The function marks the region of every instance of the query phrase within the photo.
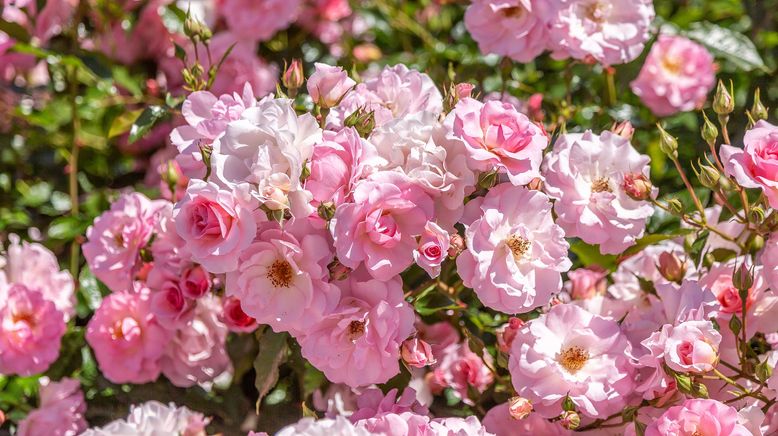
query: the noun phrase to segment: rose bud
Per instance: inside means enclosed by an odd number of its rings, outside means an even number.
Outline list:
[[[459,83],[455,85],[455,91],[458,98],[461,99],[471,97],[472,92],[475,86],[473,84],[464,82],[466,83]]]
[[[574,411],[564,411],[560,416],[560,424],[565,428],[569,430],[573,430],[577,429],[580,425],[580,421],[581,421],[580,417],[578,413]]]
[[[568,275],[569,280],[568,285],[568,291],[573,299],[582,300],[593,298],[594,296],[604,294],[606,289],[607,283],[606,279],[607,272],[601,268],[594,266],[590,268],[580,268],[569,272]]]
[[[520,329],[524,326],[525,322],[517,317],[511,317],[508,322],[499,328],[496,332],[498,347],[499,350],[505,353],[509,352],[513,341]]]
[[[651,196],[653,187],[651,183],[643,174],[637,173],[628,173],[624,175],[623,188],[629,197],[637,201],[643,201],[648,200]]]
[[[211,288],[211,279],[209,273],[199,265],[195,265],[183,271],[180,283],[181,290],[184,296],[193,299],[197,299],[205,295]]]
[[[450,236],[450,240],[448,252],[448,257],[454,258],[460,254],[466,248],[464,239],[459,234],[455,233]]]
[[[677,255],[671,252],[662,252],[659,256],[658,270],[663,277],[669,281],[679,283],[682,281],[686,273],[686,265]]]
[[[404,362],[409,366],[417,368],[421,368],[436,363],[430,345],[424,341],[415,337],[406,340],[402,343],[401,350],[401,355]]]
[[[226,324],[230,331],[237,332],[250,332],[256,329],[258,326],[255,319],[246,314],[241,307],[240,302],[237,298],[230,296],[223,299],[221,319]]]
[[[530,401],[522,397],[516,396],[509,399],[509,412],[510,416],[514,419],[519,420],[526,418],[533,411],[533,407]]]
[[[321,63],[315,63],[315,71],[308,80],[307,86],[308,92],[314,102],[324,108],[329,108],[337,105],[341,99],[356,83],[341,67],[333,66]]]
[[[299,59],[293,59],[291,63],[285,71],[282,77],[282,82],[284,86],[288,90],[296,90],[301,87],[304,81],[304,74],[302,64]]]

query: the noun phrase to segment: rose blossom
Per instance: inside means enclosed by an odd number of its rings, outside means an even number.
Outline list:
[[[432,353],[432,350],[429,344],[424,341],[414,337],[403,342],[401,349],[401,356],[404,362],[409,366],[417,368],[422,368],[436,363],[436,359]]]
[[[573,299],[588,299],[598,295],[604,294],[607,286],[607,282],[606,278],[608,274],[607,270],[597,267],[592,267],[588,268],[581,268],[568,272],[568,276],[569,280],[567,289]]]
[[[115,383],[143,383],[154,381],[160,373],[160,359],[164,352],[169,341],[170,333],[158,324],[151,311],[149,293],[147,289],[139,289],[135,292],[127,292],[113,293],[104,299],[87,326],[86,340],[94,351],[100,370],[106,378]]]
[[[426,415],[430,412],[417,401],[417,396],[416,391],[412,388],[406,387],[398,398],[398,388],[390,389],[385,395],[380,389],[374,388],[367,389],[356,398],[356,410],[349,416],[349,420],[354,423],[387,413],[401,414],[407,412],[411,412],[422,415]]]
[[[552,307],[549,312],[529,322],[514,341],[509,360],[509,366],[513,385],[518,395],[530,400],[538,413],[547,418],[560,414],[562,401],[567,395],[584,415],[596,418],[607,416],[624,408],[628,396],[634,389],[633,370],[628,358],[632,348],[616,322],[592,314],[574,305],[561,304]]]
[[[179,407],[172,403],[165,405],[156,401],[149,401],[143,404],[131,406],[129,416],[123,420],[116,420],[101,428],[92,428],[81,434],[81,436],[105,436],[128,435],[167,435],[200,436],[205,434],[205,428],[211,420],[200,413],[194,412],[183,406]]]
[[[114,292],[129,290],[135,274],[141,266],[140,250],[146,246],[151,238],[160,208],[168,202],[150,200],[141,193],[133,192],[124,194],[112,204],[110,210],[97,217],[86,232],[87,242],[81,246],[92,273]]]
[[[657,419],[650,424],[645,430],[645,436],[684,435],[699,434],[709,436],[750,436],[751,432],[738,422],[738,411],[732,407],[711,399],[687,399],[682,405],[670,407]]]
[[[242,310],[240,300],[235,297],[229,296],[223,298],[222,313],[221,318],[223,323],[227,325],[230,331],[241,333],[254,331],[258,326],[256,320],[248,315]]]
[[[177,278],[173,277],[169,277],[160,284],[155,281],[149,280],[148,287],[152,290],[150,298],[152,314],[155,316],[157,322],[164,327],[173,330],[184,326],[191,320],[196,302],[185,297],[179,285]]]
[[[430,325],[424,324],[419,318],[415,324],[419,338],[430,345],[433,356],[440,356],[446,348],[460,341],[460,336],[457,330],[448,322],[442,321]]]
[[[649,354],[642,356],[639,360],[640,366],[656,368],[657,373],[653,378],[664,377],[663,363],[673,370],[680,372],[690,372],[701,373],[711,371],[718,362],[718,348],[722,338],[711,322],[706,320],[689,320],[676,325],[667,324],[642,342],[643,346],[649,350]],[[638,389],[645,392],[647,385],[655,389],[666,387],[667,383],[659,385],[644,382]]]
[[[84,417],[86,410],[86,403],[78,381],[70,378],[64,378],[58,382],[53,382],[45,377],[41,379],[39,407],[28,414],[26,418],[19,422],[17,436],[35,436],[39,435],[62,436],[70,436],[79,434],[86,429],[87,423]]]
[[[413,252],[414,256],[415,262],[427,272],[430,276],[434,278],[440,275],[441,267],[441,263],[446,259],[449,247],[450,239],[449,234],[434,222],[430,221],[425,226],[424,233],[420,236],[418,248]]]
[[[506,1],[486,0],[476,0],[468,8],[465,14],[464,22],[467,29],[478,44],[482,53],[492,53],[509,57],[519,62],[525,63],[530,62],[544,51],[548,45],[548,29],[547,22],[553,12],[551,5],[554,3],[540,0],[510,0]]]
[[[738,290],[733,283],[733,275],[737,266],[734,262],[724,263],[725,264],[717,263],[712,265],[706,274],[702,276],[699,282],[703,288],[711,291],[714,295],[719,305],[719,317],[727,319],[734,314],[740,316],[743,308],[743,303]],[[746,304],[747,313],[751,311],[753,304],[761,298],[769,286],[769,282],[765,280],[763,272],[763,267],[760,265],[754,267],[754,280],[753,284],[747,293]]]
[[[621,253],[643,235],[647,218],[653,214],[651,202],[634,200],[628,196],[624,186],[626,174],[640,174],[649,179],[649,157],[638,153],[627,139],[606,131],[599,136],[589,131],[582,134],[564,134],[556,141],[553,151],[546,159],[543,172],[546,179],[545,190],[555,201],[554,209],[558,216],[556,223],[562,227],[568,237],[578,237],[588,244],[599,244],[601,253],[608,254]],[[658,191],[655,187],[650,194],[654,198]]]
[[[56,308],[53,302],[46,300],[40,291],[29,289],[24,284],[13,284],[7,290],[0,306],[0,374],[28,376],[46,371],[59,355],[62,337],[66,330],[65,315]]]
[[[241,309],[260,323],[270,325],[276,332],[289,331],[295,334],[303,332],[319,321],[332,310],[339,300],[339,289],[325,281],[328,274],[327,265],[333,258],[329,242],[323,235],[312,231],[298,240],[287,231],[272,227],[260,232],[255,242],[244,250],[237,269],[227,275],[226,293],[241,300]]]
[[[338,104],[343,96],[352,88],[356,85],[355,81],[349,77],[347,73],[340,67],[327,65],[322,63],[314,63],[315,71],[309,78],[307,82],[307,90],[314,103],[318,104],[325,108],[329,108]]]
[[[645,42],[650,38],[649,27],[655,15],[653,0],[562,0],[551,24],[550,34],[554,47],[554,56],[560,58],[569,56],[582,60],[593,59],[606,66],[627,63],[638,57],[643,50]]]
[[[221,308],[217,297],[211,296],[198,299],[192,322],[177,330],[168,344],[160,361],[162,372],[175,386],[188,387],[211,381],[231,368],[231,364],[226,348],[227,327],[217,318]]]
[[[427,375],[427,382],[433,394],[441,394],[445,388],[453,389],[454,395],[466,404],[474,404],[469,395],[470,388],[480,393],[484,392],[494,380],[494,375],[489,368],[492,364],[492,359],[488,352],[484,352],[483,358],[471,351],[467,343],[452,344],[442,351],[438,363],[434,368],[432,372]]]
[[[4,288],[8,288],[13,284],[20,284],[31,290],[37,290],[47,300],[52,302],[65,316],[67,322],[75,313],[75,303],[74,282],[72,277],[68,271],[61,270],[57,259],[53,253],[41,244],[21,241],[18,235],[11,233],[8,237],[10,243],[4,255],[0,253],[0,301],[4,300]]]
[[[249,0],[224,0],[217,3],[218,11],[224,18],[230,30],[238,35],[243,39],[265,41],[270,39],[274,34],[290,25],[296,18],[301,6],[301,0],[265,0],[261,1]]]
[[[431,420],[430,425],[433,434],[438,434],[460,436],[497,436],[492,433],[487,431],[476,416],[469,416],[465,418],[459,417],[454,417],[438,418]]]
[[[400,371],[398,362],[401,343],[413,333],[414,310],[403,298],[402,284],[398,277],[386,282],[375,280],[351,283],[349,293],[344,289],[341,301],[331,314],[305,332],[303,336],[298,338],[303,356],[332,382],[345,384],[354,387],[386,382]]]
[[[200,265],[193,265],[183,270],[179,285],[184,296],[188,298],[195,299],[200,298],[210,291],[211,287],[211,278],[208,272]]]
[[[352,203],[343,204],[338,207],[331,223],[331,228],[338,259],[341,263],[353,269],[357,268],[363,262],[372,276],[380,280],[388,280],[404,270],[413,263],[413,253],[417,246],[415,236],[422,234],[426,223],[433,215],[432,199],[410,179],[402,173],[385,171],[376,173],[359,183],[354,190]]]
[[[714,88],[716,68],[713,57],[706,48],[684,37],[661,35],[653,46],[638,76],[630,85],[632,90],[655,115],[662,117],[685,111],[699,109],[704,105],[707,95]]]
[[[490,189],[480,206],[483,215],[466,228],[467,249],[457,259],[458,271],[465,285],[473,288],[481,301],[488,307],[507,313],[523,313],[548,303],[554,293],[560,290],[562,284],[561,273],[570,269],[571,263],[567,256],[568,244],[564,238],[564,232],[553,221],[550,200],[542,193],[504,183]]]
[[[420,112],[431,112],[439,115],[443,109],[441,93],[428,75],[409,68],[402,64],[393,66],[387,66],[377,75],[358,84],[342,98],[339,104],[330,111],[327,120],[328,126],[342,126],[345,119],[359,108],[363,108],[367,111],[374,111],[375,125],[379,127],[392,119],[402,117]]]
[[[345,436],[370,436],[372,433],[363,427],[352,424],[349,420],[342,416],[338,416],[333,419],[328,418],[318,419],[307,417],[302,419],[296,423],[283,428],[274,436],[328,436],[332,435]]]
[[[252,241],[256,233],[256,220],[253,213],[256,208],[249,193],[248,184],[237,185],[233,190],[224,190],[214,183],[193,179],[187,188],[185,196],[175,207],[173,217],[178,235],[186,242],[186,247],[194,260],[213,273],[221,273],[231,271],[237,267],[240,254]]]
[[[746,132],[743,140],[744,148],[742,149],[726,144],[721,145],[720,155],[727,174],[733,177],[742,186],[748,188],[761,188],[771,207],[778,208],[778,127],[761,119],[751,130]]]
[[[498,349],[504,353],[509,353],[512,346],[513,341],[525,323],[524,321],[516,317],[511,317],[508,322],[509,323],[504,324],[496,330],[497,341]]]
[[[539,177],[543,151],[549,144],[548,138],[541,128],[532,122],[512,105],[495,101],[482,103],[469,97],[460,101],[453,111],[453,135],[464,142],[468,158],[468,164],[472,170],[485,172],[496,170],[506,173],[513,185],[526,185],[534,178]]]
[[[316,203],[331,202],[337,206],[349,199],[352,191],[357,182],[376,171],[378,167],[383,165],[384,161],[377,153],[374,145],[359,136],[358,132],[354,128],[350,127],[335,132],[330,130],[324,131],[322,141],[315,144],[313,150],[309,165],[310,173],[305,182],[305,189],[311,192]]]

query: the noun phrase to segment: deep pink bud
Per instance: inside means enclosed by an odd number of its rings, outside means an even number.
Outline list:
[[[652,189],[653,188],[651,183],[643,174],[637,173],[629,173],[624,175],[623,187],[628,196],[633,199],[639,201],[643,201],[647,200],[651,197]]]
[[[522,397],[516,396],[509,399],[509,412],[511,417],[517,420],[525,419],[532,411],[533,407],[531,403],[528,399]]]
[[[250,332],[256,329],[258,326],[255,319],[246,314],[241,308],[240,301],[236,298],[231,296],[226,298],[223,300],[222,311],[222,320],[232,332]]]
[[[505,353],[509,352],[514,339],[517,335],[519,330],[524,326],[525,322],[519,318],[513,317],[509,319],[509,321],[498,329],[496,333],[497,335],[498,348]]]
[[[408,366],[420,368],[436,363],[430,345],[426,342],[416,337],[405,340],[402,344],[401,349],[401,355],[403,360]]]
[[[196,265],[185,270],[182,274],[180,285],[183,295],[192,299],[197,299],[205,295],[211,288],[211,279],[209,274],[201,265]]]

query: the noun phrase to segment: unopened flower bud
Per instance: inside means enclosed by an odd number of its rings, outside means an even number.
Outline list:
[[[760,235],[755,235],[751,241],[749,245],[749,251],[752,253],[757,253],[757,252],[761,251],[764,246],[765,242],[764,237]]]
[[[464,238],[458,234],[455,233],[450,236],[450,242],[448,252],[448,257],[455,258],[466,248]]]
[[[757,224],[759,224],[763,222],[765,218],[765,211],[759,206],[751,206],[749,213],[750,222]]]
[[[478,179],[477,186],[480,188],[488,190],[492,188],[497,183],[498,173],[495,169],[491,171],[485,172],[480,174]]]
[[[768,110],[761,101],[760,93],[761,94],[759,87],[755,91],[753,104],[750,113],[754,121],[765,120],[768,118],[769,114]]]
[[[628,173],[624,175],[623,186],[624,190],[629,197],[637,201],[644,201],[650,199],[653,187],[650,181],[641,173]]]
[[[611,131],[614,133],[626,139],[631,140],[633,136],[635,131],[634,127],[629,120],[625,120],[620,122],[612,124]]]
[[[671,212],[677,215],[679,215],[683,213],[683,204],[676,198],[672,198],[667,201],[667,205]]]
[[[719,185],[724,192],[729,192],[734,191],[735,187],[730,181],[727,177],[720,177],[719,181]]]
[[[406,340],[402,343],[401,350],[401,356],[404,362],[409,366],[417,368],[421,368],[436,363],[430,345],[426,342],[415,337]]]
[[[258,325],[255,319],[244,312],[238,299],[232,296],[229,296],[223,299],[221,319],[231,332],[250,332],[256,329]]]
[[[748,267],[745,261],[743,261],[740,266],[736,268],[732,278],[733,284],[739,291],[747,293],[753,284],[753,270]]]
[[[460,99],[471,97],[472,92],[475,86],[473,84],[464,82],[465,83],[459,83],[455,85],[455,90],[456,96]]]
[[[714,111],[719,115],[724,116],[728,115],[734,111],[734,102],[733,98],[731,94],[726,88],[721,80],[719,80],[716,92],[714,98],[712,106]]]
[[[525,322],[519,318],[511,317],[507,323],[498,328],[496,332],[498,349],[505,353],[509,353],[513,342],[519,331],[525,324]]]
[[[350,274],[352,270],[335,259],[328,265],[329,276],[331,281],[338,281],[346,279]]]
[[[516,396],[509,399],[508,404],[508,408],[510,416],[514,419],[519,420],[526,418],[532,412],[533,408],[531,402],[527,399],[522,397]]]
[[[284,86],[288,91],[297,90],[303,85],[304,79],[304,75],[302,63],[299,59],[293,59],[291,63],[286,69],[282,77],[282,82]]]
[[[564,411],[560,416],[560,423],[564,428],[569,430],[573,430],[577,429],[580,425],[581,420],[579,414],[574,411]]]
[[[201,42],[206,42],[211,39],[212,33],[206,25],[195,18],[190,16],[185,19],[184,24],[184,34],[188,37],[193,40],[198,40]]]
[[[657,268],[660,274],[666,279],[671,282],[681,283],[686,273],[686,265],[675,253],[669,252],[664,252],[659,255]]]
[[[317,210],[318,216],[326,221],[330,221],[334,216],[336,208],[335,204],[331,202],[323,202],[318,206]]]
[[[360,135],[360,136],[365,138],[368,137],[375,127],[375,122],[374,111],[367,111],[364,107],[360,107],[343,121],[346,127],[354,127]]]
[[[677,159],[678,155],[677,151],[678,145],[677,139],[668,133],[661,125],[657,124],[660,134],[660,150],[672,159]]]
[[[707,144],[711,145],[715,144],[718,138],[719,133],[718,129],[715,124],[711,122],[706,113],[702,111],[704,119],[703,125],[701,129],[701,137],[705,140]]]
[[[714,167],[706,165],[701,165],[700,170],[697,174],[700,182],[703,186],[712,189],[716,188],[718,186],[720,178],[720,174]]]

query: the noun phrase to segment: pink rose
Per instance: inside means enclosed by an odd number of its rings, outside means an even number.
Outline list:
[[[141,193],[133,192],[124,194],[111,205],[111,209],[96,218],[86,233],[87,241],[81,246],[92,273],[114,292],[118,292],[130,290],[132,281],[141,265],[140,252],[150,241],[160,210],[167,202],[150,200]]]
[[[149,290],[140,289],[136,292],[125,292],[113,293],[104,299],[87,326],[86,340],[93,349],[100,369],[106,378],[115,383],[144,383],[156,380],[161,371],[160,362],[170,339],[170,333],[158,324],[151,311]]]
[[[721,336],[710,321],[686,321],[672,328],[668,335],[665,347],[665,361],[671,369],[681,372],[696,372],[700,373],[712,370],[718,361],[718,347],[721,341]]]
[[[64,378],[58,382],[53,382],[44,377],[41,381],[39,407],[28,414],[26,418],[19,422],[17,436],[35,436],[39,435],[62,436],[69,436],[79,434],[88,428],[85,418],[86,406],[84,395],[81,390],[78,380]]]
[[[450,238],[448,233],[434,222],[430,221],[425,226],[424,232],[420,237],[417,249],[413,252],[415,262],[427,272],[433,278],[440,275],[441,268],[441,264],[446,258],[449,250]]]
[[[568,276],[569,280],[567,289],[573,299],[588,299],[597,295],[601,295],[605,293],[607,285],[606,279],[608,272],[601,268],[595,266],[590,268],[581,268],[568,272]]]
[[[630,85],[632,90],[655,115],[662,117],[685,111],[699,109],[704,105],[707,95],[714,88],[716,68],[713,57],[705,47],[683,37],[661,35],[653,46],[638,76]]]
[[[396,278],[386,282],[375,280],[351,283],[349,293],[344,288],[342,300],[333,312],[298,338],[304,356],[311,364],[324,373],[328,380],[335,383],[344,383],[352,387],[356,387],[385,382],[399,373],[400,345],[413,333],[414,309],[404,300],[401,281]]]
[[[65,316],[51,301],[47,301],[39,291],[29,289],[22,284],[13,284],[7,291],[4,300],[0,306],[0,374],[27,376],[44,372],[58,357],[62,338],[66,330]]]
[[[430,412],[417,401],[417,396],[416,391],[412,388],[406,387],[398,398],[398,389],[395,388],[390,390],[385,394],[379,389],[375,388],[368,388],[356,398],[356,410],[349,416],[349,420],[354,423],[384,414],[389,413],[399,414],[410,412],[422,415],[426,415]]]
[[[160,284],[149,282],[149,286],[153,291],[150,296],[151,310],[158,323],[166,328],[173,330],[183,327],[191,320],[196,302],[186,297],[182,291],[176,277],[169,277]]]
[[[515,317],[511,317],[508,322],[509,323],[504,324],[496,330],[498,349],[504,353],[509,353],[512,346],[513,341],[521,329],[525,324],[525,322],[519,318]]]
[[[310,417],[306,417],[294,424],[288,425],[275,434],[275,436],[315,436],[332,435],[355,436],[369,436],[373,434],[364,428],[355,426],[346,418],[342,416],[338,416],[334,418],[315,419]]]
[[[541,128],[534,124],[523,114],[519,112],[510,104],[493,101],[482,103],[469,97],[459,102],[453,112],[453,134],[464,142],[468,158],[468,164],[472,170],[485,172],[496,170],[505,173],[514,185],[527,185],[533,178],[541,176],[539,171],[544,151],[550,141]]]
[[[307,85],[308,92],[314,102],[325,108],[329,108],[337,105],[345,94],[356,85],[355,81],[349,77],[347,73],[340,67],[327,65],[322,63],[315,63],[315,72],[308,78]]]
[[[467,29],[478,44],[482,53],[492,53],[509,57],[521,63],[530,62],[548,48],[548,21],[553,13],[552,2],[547,2],[535,0],[510,0],[506,1],[484,0],[476,0],[468,8],[465,15],[464,22]]]
[[[762,120],[758,122],[752,129],[746,132],[743,140],[744,146],[743,150],[726,144],[721,145],[720,155],[728,175],[734,177],[739,184],[747,188],[761,188],[771,207],[778,208],[778,127]]]
[[[550,36],[555,57],[561,58],[569,56],[582,60],[592,59],[606,66],[627,63],[641,55],[645,43],[650,37],[649,29],[655,15],[653,0],[618,0],[614,1],[588,0],[562,0],[551,24]]]
[[[433,216],[433,206],[432,199],[406,176],[398,172],[378,172],[358,184],[354,190],[352,203],[343,204],[338,207],[331,223],[331,228],[339,261],[354,270],[363,262],[372,276],[381,280],[388,280],[404,270],[413,263],[413,253],[417,245],[415,237],[423,232],[425,224]]]
[[[588,244],[599,244],[601,253],[612,254],[621,253],[643,235],[647,218],[653,214],[654,209],[650,202],[634,200],[628,195],[625,185],[625,174],[638,173],[649,179],[649,157],[638,153],[627,139],[607,131],[598,136],[589,131],[582,134],[564,134],[556,141],[553,152],[544,161],[545,191],[555,200],[554,209],[558,216],[557,222],[564,230],[567,237],[578,237]],[[655,187],[650,194],[654,198],[658,191]]]
[[[181,277],[179,284],[179,286],[184,296],[191,299],[197,299],[207,294],[211,288],[211,276],[201,265],[192,265],[183,271]]]
[[[191,252],[192,258],[213,273],[223,273],[237,269],[239,255],[252,241],[256,234],[257,221],[253,214],[256,208],[249,193],[249,186],[245,184],[236,186],[234,190],[225,190],[214,183],[197,180],[191,180],[184,197],[175,207],[173,217],[178,234],[186,243],[186,249]]]
[[[322,141],[315,144],[313,148],[313,153],[309,164],[310,174],[305,183],[305,189],[311,192],[316,203],[333,202],[336,206],[348,200],[357,182],[374,172],[384,161],[379,157],[373,144],[360,137],[357,131],[353,128],[344,128],[336,132],[328,130],[324,131]]]
[[[189,387],[199,384],[212,381],[225,372],[231,369],[231,363],[226,350],[226,339],[229,329],[217,318],[221,309],[218,298],[212,296],[198,299],[193,318],[189,324],[177,330],[166,348],[160,362],[162,373],[175,385],[181,387]]]
[[[738,422],[738,411],[732,407],[711,399],[687,399],[682,405],[670,407],[657,419],[648,426],[645,431],[645,436],[661,436],[679,434],[689,435],[696,434],[711,436],[750,436],[751,432]]]
[[[258,326],[256,320],[248,315],[242,310],[240,300],[231,296],[226,296],[223,300],[221,320],[231,331],[241,333],[254,331]]]
[[[427,382],[433,394],[441,394],[445,388],[453,389],[455,396],[460,399],[466,404],[474,404],[468,392],[472,389],[480,393],[485,391],[494,380],[494,375],[489,368],[492,364],[491,356],[486,352],[480,356],[471,351],[467,343],[460,343],[449,346],[441,352],[439,362],[427,376]]]
[[[179,407],[172,403],[165,405],[156,401],[148,401],[138,405],[132,405],[127,418],[114,421],[101,428],[90,428],[80,436],[148,435],[166,435],[199,436],[205,435],[205,428],[211,420],[198,412],[194,412],[183,406]]]
[[[296,19],[301,5],[301,0],[265,0],[261,1],[249,0],[224,0],[217,3],[218,12],[223,16],[230,30],[244,40],[254,41],[258,40],[263,41],[269,40],[277,31],[285,29]]]
[[[733,277],[736,267],[734,262],[721,264],[719,263],[712,265],[706,274],[702,276],[699,282],[703,288],[712,292],[716,298],[719,306],[719,318],[729,319],[734,314],[740,316],[743,308],[743,303],[738,290],[733,283]],[[754,270],[754,281],[752,287],[748,290],[745,304],[747,312],[752,312],[752,308],[755,302],[762,299],[769,286],[769,282],[762,272],[764,271],[762,266],[756,266]]]
[[[467,249],[457,259],[458,271],[465,285],[473,288],[481,301],[490,308],[511,314],[527,312],[549,303],[553,294],[559,291],[562,285],[561,273],[568,270],[572,264],[567,255],[569,245],[565,240],[563,230],[554,223],[549,199],[543,193],[505,183],[490,189],[480,206],[483,215],[466,228]]]
[[[226,293],[240,300],[242,310],[262,324],[269,324],[276,332],[289,331],[295,334],[304,332],[331,312],[338,303],[340,295],[338,288],[326,281],[328,274],[327,265],[333,258],[329,242],[323,235],[311,231],[299,240],[286,231],[274,226],[259,233],[256,241],[243,251],[237,269],[227,275]]]
[[[531,401],[537,413],[548,419],[560,414],[562,401],[567,395],[583,414],[595,418],[608,416],[623,409],[629,396],[634,390],[633,370],[629,357],[631,350],[630,344],[616,322],[592,314],[572,304],[559,304],[551,308],[549,312],[529,322],[513,342],[509,363],[512,382],[517,394]]]
[[[409,366],[417,368],[422,368],[426,366],[435,364],[436,360],[433,354],[430,345],[421,339],[414,337],[403,342],[401,349],[401,356],[404,362]]]
[[[424,324],[421,320],[417,320],[416,325],[417,332],[420,339],[430,344],[431,349],[433,356],[438,356],[442,355],[443,351],[451,345],[460,342],[460,336],[458,332],[449,322],[443,321],[435,323],[431,325]]]

